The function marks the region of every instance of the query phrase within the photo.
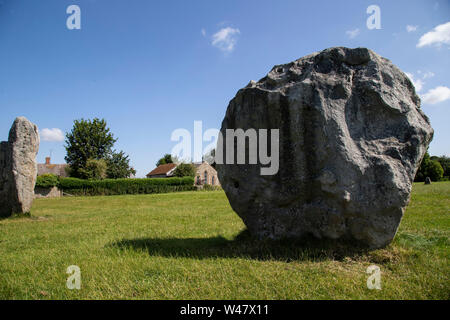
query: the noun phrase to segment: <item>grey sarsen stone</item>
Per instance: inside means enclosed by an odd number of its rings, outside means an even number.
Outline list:
[[[27,213],[30,211],[34,196],[34,190],[37,173],[37,168],[36,157],[39,146],[39,140],[38,127],[23,117],[19,117],[15,119],[9,133],[9,138],[7,142],[1,142],[0,147],[0,217],[6,217],[18,213]]]
[[[372,248],[382,247],[390,243],[395,235],[409,199],[413,180],[421,160],[433,136],[433,130],[428,119],[420,108],[420,100],[409,78],[388,60],[365,48],[352,49],[341,47],[336,47],[312,54],[287,64],[275,66],[264,78],[241,89],[230,102],[220,131],[224,137],[226,129],[279,129],[279,171],[276,175],[264,176],[260,174],[260,165],[217,164],[219,178],[234,211],[241,217],[251,233],[261,238],[295,238],[312,235],[318,238],[349,238]]]

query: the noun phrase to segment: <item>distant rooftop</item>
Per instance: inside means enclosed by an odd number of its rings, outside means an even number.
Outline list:
[[[38,176],[44,174],[52,174],[63,177],[67,177],[68,175],[65,169],[69,166],[66,164],[51,164],[51,160],[49,156],[46,159],[46,163],[37,165],[38,172],[37,174]]]
[[[153,170],[149,173],[148,172],[147,176],[161,175],[165,175],[166,174],[177,166],[177,165],[173,163],[168,163],[170,164],[164,164],[159,166]]]

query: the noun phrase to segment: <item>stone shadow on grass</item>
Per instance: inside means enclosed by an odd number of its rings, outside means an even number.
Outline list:
[[[0,221],[5,220],[9,220],[20,219],[24,218],[29,219],[36,218],[30,214],[32,213],[26,212],[28,213],[17,213],[7,216],[0,216]]]
[[[320,240],[312,238],[307,238],[300,240],[282,240],[278,241],[268,240],[260,240],[253,238],[247,230],[244,230],[232,240],[219,236],[207,238],[152,238],[124,239],[117,242],[111,243],[108,247],[123,249],[130,249],[140,251],[146,251],[150,256],[181,257],[200,259],[217,258],[246,258],[258,260],[301,261],[310,261],[341,260],[348,257],[352,258],[356,258],[363,255],[369,251],[367,248],[356,246],[354,242],[348,241],[342,241]]]

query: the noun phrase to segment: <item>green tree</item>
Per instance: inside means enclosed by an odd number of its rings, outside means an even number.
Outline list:
[[[156,166],[158,167],[159,165],[173,163],[177,163],[178,161],[177,157],[173,156],[170,154],[165,154],[164,156],[157,161]]]
[[[105,160],[103,159],[88,159],[86,163],[85,167],[79,169],[79,173],[82,177],[84,179],[99,180],[106,179],[107,164]]]
[[[429,176],[432,181],[438,181],[442,179],[444,171],[440,163],[436,160],[430,160],[430,162],[427,170],[428,178]]]
[[[128,178],[132,175],[136,175],[136,170],[130,166],[130,161],[129,156],[122,151],[118,152],[114,151],[108,156],[107,160],[107,169],[106,173],[108,178],[113,179],[124,178]]]
[[[450,157],[444,156],[439,157],[435,156],[433,156],[429,159],[433,160],[437,160],[441,165],[444,171],[443,176],[448,177],[450,177]]]
[[[174,172],[174,176],[179,177],[184,177],[188,176],[191,177],[195,177],[196,173],[196,169],[194,165],[189,163],[181,163],[175,168]]]
[[[67,154],[65,158],[71,169],[70,170],[71,176],[81,178],[86,178],[92,176],[89,172],[92,168],[92,162],[90,168],[87,168],[88,160],[97,160],[106,159],[111,152],[113,146],[116,140],[107,125],[106,120],[96,118],[92,120],[75,120],[71,132],[67,133],[66,136],[65,146]]]
[[[421,182],[425,181],[426,177],[428,177],[433,181],[438,181],[442,179],[444,171],[441,165],[438,160],[433,160],[430,156],[428,152],[426,152],[420,166],[415,178],[415,181],[421,181]]]

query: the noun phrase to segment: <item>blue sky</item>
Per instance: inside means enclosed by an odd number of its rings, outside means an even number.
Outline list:
[[[193,131],[194,120],[203,120],[203,129],[219,128],[229,102],[238,90],[252,80],[259,80],[276,64],[282,64],[331,46],[366,47],[389,59],[412,77],[423,99],[422,108],[430,118],[436,135],[429,149],[432,155],[450,155],[450,23],[450,1],[417,1],[267,1],[259,0],[223,1],[79,0],[0,0],[0,140],[5,140],[15,116],[24,115],[38,126],[48,141],[42,138],[38,159],[40,163],[51,153],[53,163],[63,163],[65,154],[64,143],[53,128],[66,132],[70,130],[74,119],[104,117],[118,140],[115,147],[129,154],[139,176],[143,176],[153,168],[156,161],[163,153],[169,153],[176,143],[170,140],[172,131],[180,127]],[[81,8],[81,30],[68,30],[66,8],[74,4]],[[368,5],[377,4],[381,11],[381,29],[369,30],[366,25]]]

